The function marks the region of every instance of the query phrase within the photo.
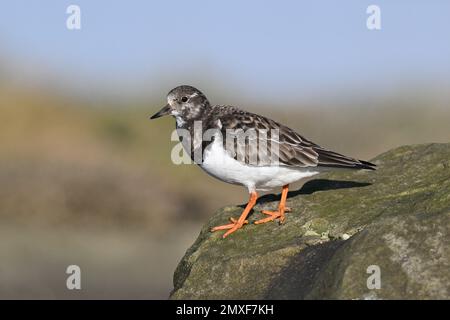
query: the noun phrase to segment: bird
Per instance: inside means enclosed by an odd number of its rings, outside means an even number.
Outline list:
[[[200,168],[210,175],[225,182],[246,187],[249,194],[249,199],[241,215],[237,218],[230,218],[229,223],[211,228],[211,232],[227,230],[221,237],[225,238],[248,224],[247,217],[257,202],[259,192],[281,187],[281,197],[277,209],[273,211],[264,210],[260,212],[268,217],[253,222],[258,225],[274,221],[284,224],[286,217],[285,213],[292,211],[286,204],[290,184],[330,170],[339,169],[359,169],[376,170],[376,165],[370,162],[349,157],[322,147],[299,134],[294,130],[267,117],[253,113],[231,105],[212,105],[204,94],[194,86],[183,85],[173,88],[167,95],[167,104],[149,119],[154,119],[169,115],[175,118],[178,135],[183,148]],[[195,130],[199,128],[201,133],[210,132],[210,139]]]

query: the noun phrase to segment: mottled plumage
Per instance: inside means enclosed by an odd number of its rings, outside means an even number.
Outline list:
[[[371,163],[346,156],[324,148],[307,139],[288,127],[266,117],[245,111],[233,106],[221,105],[211,106],[205,95],[195,88],[188,86],[181,86],[172,90],[168,95],[168,101],[176,101],[186,97],[188,105],[172,112],[177,120],[177,128],[190,130],[192,139],[191,156],[193,160],[197,148],[201,146],[203,155],[204,149],[213,141],[200,141],[203,137],[194,135],[194,121],[201,121],[202,132],[211,129],[220,130],[223,137],[227,137],[227,130],[237,130],[237,132],[248,132],[253,129],[257,135],[264,130],[268,133],[268,140],[257,136],[267,144],[266,152],[259,152],[258,156],[254,154],[255,150],[249,147],[248,139],[234,139],[234,154],[229,154],[235,159],[249,165],[271,165],[271,159],[277,158],[280,165],[305,168],[310,167],[326,167],[356,169],[374,169],[375,165]],[[278,137],[270,136],[271,130],[277,130]],[[273,156],[272,150],[279,152]],[[257,158],[257,163],[249,160]],[[222,140],[226,148],[226,139]]]
[[[171,115],[175,117],[177,130],[184,148],[189,152],[192,159],[207,173],[223,181],[247,187],[250,194],[250,199],[246,208],[238,220],[232,219],[230,224],[216,227],[211,231],[227,230],[224,237],[242,227],[246,222],[246,218],[257,199],[257,191],[283,187],[282,195],[278,211],[262,211],[271,217],[256,221],[257,224],[279,219],[283,223],[287,209],[285,205],[289,184],[320,173],[325,170],[334,168],[353,169],[364,169],[375,170],[375,165],[369,162],[355,159],[324,148],[305,138],[291,129],[269,118],[242,110],[236,107],[224,105],[218,105],[212,106],[204,94],[194,87],[188,86],[179,86],[170,91],[167,97],[168,104],[151,118],[157,118],[164,115]],[[184,136],[186,130],[189,134]]]
[[[279,149],[278,157],[280,164],[293,167],[314,167],[318,166],[327,167],[336,167],[354,169],[372,169],[376,166],[368,162],[359,160],[325,149],[305,138],[288,127],[278,123],[273,120],[263,116],[244,111],[232,106],[214,106],[209,113],[210,118],[209,123],[221,123],[221,132],[225,138],[227,129],[242,129],[244,132],[251,129],[260,130],[278,130],[278,139],[267,139],[268,151],[272,150],[271,143],[278,144],[275,150]],[[235,143],[236,150],[245,150],[245,162],[249,164],[249,158],[251,158],[251,149],[248,148],[248,143],[236,144],[240,141],[235,138]],[[267,159],[257,159],[263,165],[267,165],[271,161]],[[265,156],[270,157],[270,153]]]

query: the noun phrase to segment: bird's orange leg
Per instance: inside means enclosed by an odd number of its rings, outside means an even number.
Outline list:
[[[226,237],[240,228],[245,224],[249,223],[246,219],[249,213],[256,203],[257,199],[258,196],[256,192],[252,192],[251,191],[250,196],[248,203],[246,207],[241,215],[238,220],[231,218],[230,219],[232,223],[230,224],[215,227],[211,229],[212,232],[220,230],[228,230],[223,236],[223,238],[227,238]]]
[[[288,185],[284,185],[282,189],[281,199],[279,205],[278,210],[276,211],[272,211],[262,210],[261,212],[264,214],[269,215],[269,217],[256,221],[255,224],[260,224],[272,221],[279,218],[280,219],[280,223],[283,223],[285,219],[285,214],[283,213],[291,211],[291,209],[285,206],[288,192]]]

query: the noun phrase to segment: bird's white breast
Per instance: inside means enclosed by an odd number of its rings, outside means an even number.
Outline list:
[[[315,168],[296,168],[284,166],[251,166],[238,161],[233,158],[224,150],[223,145],[220,139],[216,139],[212,144],[205,149],[201,168],[211,175],[221,180],[229,183],[242,185],[247,187],[249,191],[262,190],[268,190],[273,188],[280,187],[319,173]]]

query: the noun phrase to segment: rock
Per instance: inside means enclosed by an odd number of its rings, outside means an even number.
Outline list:
[[[299,190],[290,192],[287,205],[293,209],[288,213],[285,224],[269,223],[262,225],[251,224],[262,216],[259,210],[276,208],[279,195],[262,196],[249,219],[250,223],[224,240],[221,232],[209,233],[211,226],[227,223],[230,217],[239,217],[243,207],[225,207],[212,216],[203,228],[198,238],[183,257],[174,274],[174,289],[170,296],[174,299],[450,299],[450,144],[427,144],[401,147],[383,154],[372,160],[378,167],[377,171],[339,171],[328,173],[308,182]],[[380,288],[371,286],[379,280]]]

